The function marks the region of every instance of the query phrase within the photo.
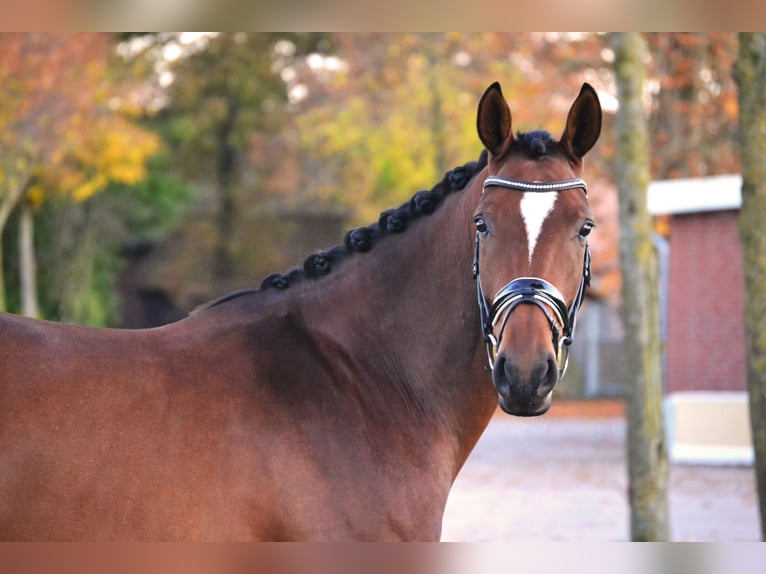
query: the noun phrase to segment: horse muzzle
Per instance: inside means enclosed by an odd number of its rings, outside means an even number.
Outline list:
[[[503,411],[509,414],[519,416],[538,416],[546,413],[552,402],[552,396],[553,390],[559,379],[560,370],[555,356],[551,353],[545,353],[536,360],[525,366],[520,365],[501,353],[495,362],[492,371],[492,380],[498,395],[498,402]]]

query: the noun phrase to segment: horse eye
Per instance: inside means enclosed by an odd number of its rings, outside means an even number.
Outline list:
[[[582,238],[584,238],[588,236],[592,230],[594,226],[595,225],[591,222],[585,222],[582,226],[578,232],[578,235]]]
[[[487,224],[486,223],[484,219],[480,217],[479,217],[474,220],[474,221],[477,231],[481,234],[486,234],[488,230]]]

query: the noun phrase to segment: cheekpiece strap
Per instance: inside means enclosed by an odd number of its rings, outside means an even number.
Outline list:
[[[490,176],[485,179],[483,186],[483,191],[490,187],[501,187],[514,190],[526,192],[552,192],[581,188],[587,196],[587,185],[584,179],[580,178],[575,178],[564,180],[548,182],[529,182],[496,176]]]

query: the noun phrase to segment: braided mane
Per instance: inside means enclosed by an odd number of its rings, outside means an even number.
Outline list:
[[[462,190],[472,178],[487,165],[487,154],[484,150],[478,160],[457,167],[446,173],[443,179],[430,190],[419,191],[408,201],[396,208],[386,210],[381,213],[378,221],[368,226],[354,228],[345,234],[343,244],[323,251],[316,252],[306,258],[302,266],[285,273],[274,273],[267,276],[262,282],[259,289],[244,289],[233,292],[198,307],[190,313],[193,315],[245,295],[273,289],[284,290],[301,281],[317,279],[331,272],[337,264],[357,253],[367,253],[385,236],[404,232],[410,222],[434,212],[446,196],[452,192]]]

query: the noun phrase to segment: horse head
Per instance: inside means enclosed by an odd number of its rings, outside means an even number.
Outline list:
[[[513,134],[511,112],[496,82],[486,90],[479,104],[477,122],[479,136],[490,156],[481,198],[475,210],[476,246],[474,266],[483,333],[487,345],[492,378],[501,408],[509,414],[531,416],[543,414],[550,407],[553,389],[565,371],[568,346],[572,341],[577,312],[590,278],[588,236],[595,223],[587,196],[587,187],[582,177],[583,157],[597,141],[601,126],[601,108],[595,90],[585,83],[569,111],[563,135],[557,141],[547,132],[541,131]]]

